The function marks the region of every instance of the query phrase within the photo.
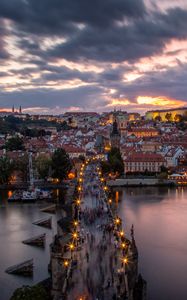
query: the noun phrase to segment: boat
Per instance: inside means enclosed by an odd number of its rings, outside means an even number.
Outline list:
[[[8,202],[26,202],[26,203],[30,202],[34,202],[37,200],[48,200],[52,198],[52,193],[49,191],[43,190],[34,186],[34,177],[33,173],[32,156],[32,152],[33,151],[29,152],[29,181],[30,185],[28,189],[23,191],[21,190],[16,191],[8,198]]]
[[[42,190],[38,188],[34,188],[33,190],[27,190],[23,191],[19,190],[14,192],[8,199],[8,202],[26,202],[26,203],[30,202],[34,202],[38,200],[48,200],[52,198],[51,192],[49,191]]]

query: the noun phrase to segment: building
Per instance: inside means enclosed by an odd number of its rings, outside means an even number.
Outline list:
[[[169,121],[166,118],[166,113],[171,114],[171,121],[175,121],[175,117],[176,115],[187,116],[187,108],[185,107],[181,108],[175,109],[157,110],[151,111],[146,112],[145,116],[146,120],[153,120],[157,117],[159,116],[161,119],[161,121]]]
[[[153,153],[149,153],[137,152],[129,155],[124,161],[124,165],[125,173],[141,173],[146,171],[155,173],[159,173],[161,171],[161,167],[164,166],[166,166],[166,162],[164,158],[161,154]]]
[[[177,167],[178,165],[178,163],[179,159],[183,157],[184,151],[181,147],[170,147],[165,155],[165,158],[167,165],[168,168]]]
[[[120,133],[118,129],[118,125],[116,119],[115,119],[112,126],[112,130],[110,136],[111,147],[120,148],[120,141],[121,137]]]
[[[128,136],[131,135],[133,135],[139,138],[139,137],[143,138],[144,137],[156,137],[160,135],[159,131],[157,129],[150,127],[151,128],[144,127],[146,128],[140,127],[141,128],[135,127],[137,128],[132,128],[128,130]]]

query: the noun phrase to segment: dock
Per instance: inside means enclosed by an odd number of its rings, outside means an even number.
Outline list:
[[[46,219],[42,219],[35,222],[32,223],[35,225],[40,226],[50,229],[52,228],[52,217]]]
[[[22,243],[27,245],[36,246],[44,248],[45,246],[46,239],[46,235],[45,233],[34,237],[32,237],[30,238],[22,241]]]
[[[33,269],[34,265],[33,263],[33,259],[31,259],[26,261],[25,261],[19,264],[14,265],[6,269],[5,272],[9,274],[13,274],[25,276],[32,276],[33,274]]]

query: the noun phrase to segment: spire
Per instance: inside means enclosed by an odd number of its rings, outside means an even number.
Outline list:
[[[134,238],[134,225],[132,223],[131,232],[131,237],[133,241]]]
[[[19,110],[20,115],[22,112],[22,107],[20,105]]]
[[[111,134],[114,135],[120,135],[118,128],[118,126],[117,122],[116,117],[115,117],[112,128],[112,130]]]
[[[14,113],[15,112],[14,105],[13,105],[12,109],[12,113]]]

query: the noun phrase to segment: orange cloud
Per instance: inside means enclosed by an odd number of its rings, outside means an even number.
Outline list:
[[[169,108],[177,108],[177,107],[186,105],[186,102],[181,100],[173,99],[168,98],[163,96],[158,96],[154,97],[148,96],[138,96],[137,99],[137,103],[141,105],[150,105],[159,107],[167,106]]]
[[[110,102],[107,106],[109,107],[114,106],[121,106],[130,105],[131,104],[127,98],[123,98],[125,99],[112,99],[111,104]]]

